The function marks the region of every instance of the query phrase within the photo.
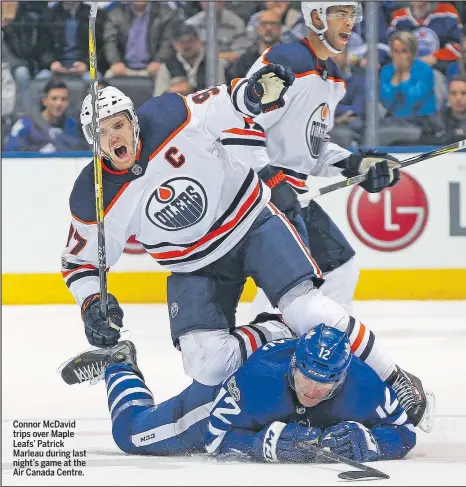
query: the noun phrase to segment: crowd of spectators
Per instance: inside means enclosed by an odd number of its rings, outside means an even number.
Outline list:
[[[2,151],[52,152],[89,149],[80,129],[79,120],[80,104],[89,87],[88,34],[89,2],[75,1],[2,1]],[[462,24],[466,22],[466,2],[404,1],[380,1],[379,6],[378,45],[379,81],[380,145],[426,145],[450,143],[466,137],[466,31]],[[99,2],[100,11],[96,25],[99,79],[102,85],[110,84],[118,87],[132,97],[137,107],[150,97],[169,92],[187,94],[207,88],[206,72],[207,2],[199,1]],[[258,57],[270,46],[300,40],[307,32],[298,2],[217,1],[217,44],[218,58],[216,70],[219,83],[229,82],[236,77],[244,76]],[[348,147],[363,144],[365,131],[367,45],[365,20],[356,26],[346,50],[335,58],[347,85],[347,93],[337,108],[331,137],[335,142]]]

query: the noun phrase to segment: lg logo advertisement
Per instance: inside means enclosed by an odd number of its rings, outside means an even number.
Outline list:
[[[388,188],[380,193],[369,193],[357,185],[350,194],[347,209],[347,217],[352,230],[359,240],[372,249],[384,252],[390,252],[402,250],[410,246],[422,235],[428,219],[429,211],[427,197],[421,185],[411,176],[402,171],[400,181],[392,188]]]

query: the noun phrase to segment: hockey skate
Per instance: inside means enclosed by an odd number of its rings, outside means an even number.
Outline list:
[[[399,401],[413,425],[418,427],[429,434],[433,428],[435,408],[435,395],[430,391],[425,391],[420,380],[415,376],[403,370],[397,366],[396,370],[392,374],[387,381],[395,391]]]
[[[129,339],[118,343],[114,347],[106,349],[101,349],[93,348],[84,352],[64,363],[59,369],[62,377],[65,382],[70,385],[81,383],[89,381],[92,385],[103,379],[106,368],[112,364],[122,363],[130,365],[139,376],[143,379],[143,375],[137,366],[136,349],[133,343]]]

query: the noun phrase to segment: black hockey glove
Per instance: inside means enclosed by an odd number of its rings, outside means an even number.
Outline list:
[[[359,185],[371,193],[375,193],[379,192],[385,188],[394,186],[399,180],[400,176],[398,159],[385,152],[376,150],[360,150],[335,164],[335,166],[343,168],[342,175],[346,177],[351,177],[361,174],[367,174],[367,179]]]
[[[252,113],[256,115],[275,110],[285,105],[284,96],[289,87],[294,83],[295,77],[291,69],[277,64],[270,64],[263,67],[252,75],[248,80],[248,83],[244,92],[244,99],[247,109]]]
[[[120,337],[119,329],[123,326],[122,320],[123,318],[123,311],[119,305],[117,299],[112,295],[108,293],[108,301],[107,312],[109,320],[107,321],[103,319],[101,309],[100,294],[95,294],[88,297],[84,302],[81,309],[81,314],[84,324],[86,337],[91,345],[101,348],[111,347],[117,344]]]
[[[259,171],[258,170],[258,175],[265,184],[271,188],[271,201],[291,222],[301,210],[301,208],[297,194],[293,189],[286,181],[285,176],[282,170],[268,165]]]

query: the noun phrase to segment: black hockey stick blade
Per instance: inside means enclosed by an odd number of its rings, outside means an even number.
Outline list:
[[[360,463],[328,450],[324,449],[312,444],[305,442],[298,443],[298,447],[312,451],[318,457],[322,457],[334,462],[348,465],[359,469],[359,471],[352,471],[342,472],[338,474],[338,477],[345,480],[354,480],[389,479],[389,475],[379,470],[364,464]]]
[[[338,477],[344,480],[354,481],[361,480],[369,480],[386,479],[390,479],[389,475],[376,469],[373,469],[370,467],[372,471],[352,471],[342,472],[338,474]]]

